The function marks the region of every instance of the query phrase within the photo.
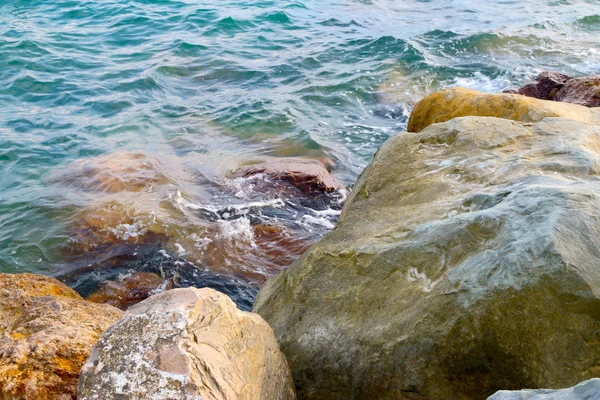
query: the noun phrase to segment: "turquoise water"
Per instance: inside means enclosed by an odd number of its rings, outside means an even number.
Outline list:
[[[486,91],[497,91],[520,84],[547,69],[578,75],[600,72],[600,1],[502,1],[498,2],[435,0],[379,1],[227,1],[123,0],[115,1],[3,0],[0,9],[0,271],[38,272],[59,277],[69,266],[60,247],[71,238],[67,226],[87,198],[74,189],[52,184],[51,174],[77,160],[125,150],[203,159],[204,170],[218,170],[224,159],[259,155],[319,158],[327,157],[335,162],[334,174],[350,185],[379,146],[394,132],[404,129],[411,106],[419,97],[440,87],[460,85]],[[317,238],[330,228],[329,222],[310,232]]]

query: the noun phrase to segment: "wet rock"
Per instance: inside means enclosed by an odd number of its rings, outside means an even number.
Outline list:
[[[511,391],[500,391],[487,399],[489,400],[585,400],[600,399],[600,379],[594,378],[567,389],[542,389]]]
[[[517,89],[506,90],[506,93],[515,93],[539,99],[570,103],[576,104],[588,107],[600,107],[600,75],[593,75],[582,77],[573,77],[560,73],[544,71],[537,77],[535,82],[528,83]]]
[[[279,399],[283,400],[295,398],[291,376],[285,359],[279,350],[272,330],[264,320],[255,314],[239,311],[227,296],[210,289],[187,288],[173,290],[156,295],[129,309],[117,323],[104,333],[81,371],[78,394],[80,400],[143,399]]]
[[[461,88],[452,88],[439,91],[426,97],[416,105],[409,119],[408,132],[419,132],[431,124],[445,121],[462,116],[485,116],[502,118],[522,122],[535,122],[550,117],[561,117],[588,123],[598,123],[600,119],[600,111],[583,107],[578,105],[541,100],[513,94],[488,94]]]
[[[230,175],[234,177],[247,177],[259,174],[264,174],[276,181],[284,181],[301,190],[306,193],[323,192],[332,192],[343,188],[343,186],[327,169],[322,163],[316,160],[312,160],[296,158],[273,158],[264,162],[239,168]]]
[[[154,273],[148,272],[138,272],[127,276],[117,281],[108,281],[97,290],[87,297],[87,300],[92,302],[109,304],[123,310],[125,310],[131,306],[144,300],[154,294],[163,291],[168,290],[172,288],[172,282],[164,279],[160,276]]]
[[[600,363],[600,269],[600,182],[600,125],[562,118],[545,118],[535,124],[490,117],[464,117],[428,126],[419,133],[400,133],[387,140],[358,179],[336,227],[292,265],[262,286],[253,309],[269,322],[290,365],[299,399],[483,399],[499,390],[533,387],[567,387],[596,376]],[[449,113],[453,98],[445,101],[445,94],[454,94],[467,109],[476,110],[478,93],[450,90],[427,101],[435,109],[419,111],[432,123],[439,108]],[[508,107],[519,106],[515,96],[501,95]],[[590,116],[590,109],[568,104],[569,108]]]
[[[75,292],[55,279],[29,274],[0,274],[0,399],[29,399],[43,400],[50,399],[75,399],[77,382],[80,370],[100,334],[121,316],[121,311],[111,306],[92,303],[84,300]]]
[[[577,104],[588,107],[600,107],[600,75],[593,75],[579,78],[573,78],[567,81],[560,91],[556,95],[555,100],[557,101]]]
[[[572,79],[572,77],[561,73],[545,71],[538,75],[535,82],[528,83],[517,89],[506,90],[505,93],[513,93],[544,100],[555,100],[557,94],[562,88],[568,80]]]

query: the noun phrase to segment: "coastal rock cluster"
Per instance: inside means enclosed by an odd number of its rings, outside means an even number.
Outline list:
[[[270,323],[289,362],[300,399],[483,399],[501,389],[566,387],[596,376],[599,370],[600,302],[600,186],[597,179],[600,169],[600,111],[576,105],[539,100],[512,94],[490,95],[463,89],[450,89],[430,95],[417,104],[409,121],[409,132],[396,134],[384,144],[358,179],[335,228],[291,266],[262,286],[253,309]]]
[[[589,107],[593,94],[567,96],[563,90],[593,81],[548,73],[518,93],[487,94],[460,88],[441,90],[422,99],[411,113],[407,131],[394,135],[379,150],[358,179],[335,228],[288,267],[262,285],[252,312],[240,311],[227,295],[208,288],[177,288],[179,282],[147,267],[99,286],[86,300],[56,279],[27,274],[0,274],[0,399],[136,399],[291,400],[296,399],[455,399],[459,400],[584,399],[600,397],[600,201],[600,108]],[[174,264],[191,269],[191,274],[205,274],[183,258],[169,255],[188,246],[195,229],[182,223],[188,215],[210,234],[219,221],[200,217],[220,212],[188,200],[199,177],[183,170],[170,171],[161,160],[131,152],[91,159],[55,178],[56,184],[80,186],[94,194],[73,224],[80,253],[113,254],[120,247],[157,241]],[[230,179],[268,177],[256,185],[257,190],[286,194],[323,195],[342,189],[322,162],[309,160],[267,159],[238,165],[227,173]],[[268,245],[277,241],[302,253],[307,245],[293,242],[282,227],[253,223],[254,246],[263,246],[260,255],[287,260],[288,255]],[[213,254],[206,260],[229,267],[227,259]],[[138,236],[120,228],[139,225]],[[173,198],[172,185],[184,191]]]

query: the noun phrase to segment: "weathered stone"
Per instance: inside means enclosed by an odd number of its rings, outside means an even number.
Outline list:
[[[77,382],[80,370],[95,343],[102,332],[119,318],[121,311],[110,306],[97,304],[85,301],[75,292],[55,279],[29,274],[0,274],[0,399],[15,400],[75,399]]]
[[[321,192],[329,192],[342,189],[343,185],[333,176],[321,162],[314,160],[295,158],[290,159],[282,158],[273,158],[263,162],[239,168],[230,175],[234,177],[246,177],[258,174],[264,174],[275,180],[284,181],[301,190],[306,193]]]
[[[515,89],[505,91],[505,93],[513,93],[544,100],[555,100],[556,95],[568,80],[572,79],[572,77],[561,73],[545,71],[538,75],[535,82],[530,82],[515,90]]]
[[[447,121],[454,118],[465,116],[485,116],[502,118],[523,122],[535,122],[550,117],[561,117],[588,123],[600,123],[600,111],[591,109],[577,105],[541,100],[514,94],[488,94],[461,88],[452,88],[439,91],[424,98],[416,105],[409,119],[408,132],[419,132],[430,124]]]
[[[419,133],[399,133],[385,143],[359,178],[336,227],[291,266],[262,286],[253,308],[270,323],[290,364],[299,399],[482,399],[501,389],[520,389],[524,387],[565,387],[600,374],[600,206],[600,126],[561,118],[546,118],[535,124],[485,117],[464,117],[430,126]],[[471,92],[451,91],[473,107]],[[444,109],[444,93],[428,103]],[[509,106],[516,104],[515,96],[503,97]]]
[[[519,391],[500,391],[487,399],[490,400],[593,400],[600,399],[600,379],[594,378],[567,389],[560,389],[556,390],[552,389],[523,390]]]
[[[172,288],[172,284],[155,273],[143,272],[138,272],[127,276],[119,281],[111,281],[107,282],[97,290],[88,296],[87,300],[92,302],[109,304],[123,310],[125,310],[131,306],[149,297],[153,294]]]
[[[273,332],[266,322],[256,314],[239,311],[228,297],[211,289],[186,288],[173,290],[156,295],[129,309],[118,322],[103,334],[82,370],[79,382],[79,400],[176,399],[238,399],[242,400],[264,399],[283,400],[295,398],[291,377],[285,358],[278,348]]]
[[[600,107],[600,75],[590,75],[590,76],[574,78],[567,81],[560,91],[555,95],[555,100],[564,102],[577,104],[588,107]]]

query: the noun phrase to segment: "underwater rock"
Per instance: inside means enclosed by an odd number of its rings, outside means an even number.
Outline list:
[[[137,272],[123,278],[118,281],[108,281],[102,286],[87,297],[86,300],[98,303],[102,303],[109,304],[123,310],[125,310],[131,306],[144,300],[152,295],[172,288],[172,282],[164,279],[160,276],[154,273],[148,272]]]
[[[465,116],[483,116],[503,118],[521,122],[535,122],[550,117],[562,117],[577,121],[589,123],[600,123],[600,110],[590,109],[579,105],[542,100],[513,94],[502,93],[498,94],[489,94],[461,88],[452,88],[439,91],[426,97],[417,104],[411,114],[408,125],[408,132],[419,132],[431,124],[450,120],[454,118]]]
[[[580,383],[573,387],[565,389],[529,389],[517,391],[500,391],[489,397],[488,400],[587,400],[600,399],[600,379],[594,378]]]
[[[0,398],[13,400],[46,399],[60,400],[76,398],[76,389],[79,372],[100,334],[119,318],[121,311],[111,306],[92,303],[84,300],[74,291],[55,279],[31,274],[0,274]]]
[[[78,394],[79,400],[144,399],[237,399],[242,400],[267,399],[290,400],[295,398],[291,375],[284,356],[279,349],[272,330],[262,318],[255,314],[239,311],[228,297],[211,289],[176,289],[156,295],[131,308],[108,330],[101,337],[81,371]]]
[[[597,375],[600,357],[600,217],[600,125],[560,118],[546,118],[534,124],[489,117],[464,117],[428,126],[419,133],[400,133],[387,140],[361,175],[345,205],[336,227],[295,262],[261,287],[253,308],[271,325],[291,368],[299,399],[483,399],[499,390],[529,387],[567,387]],[[454,94],[468,109],[477,110],[477,96],[490,100],[489,111],[498,99],[514,105],[521,96],[490,97],[469,91],[443,92],[424,102],[436,109],[419,111],[431,123],[439,107],[449,112],[452,99],[444,100],[445,94]],[[574,109],[589,116],[590,109],[558,103],[560,110]]]
[[[273,158],[260,163],[242,167],[234,171],[231,175],[233,177],[247,177],[259,174],[264,174],[276,181],[284,181],[306,193],[325,192],[330,192],[342,189],[343,185],[332,175],[322,163],[316,160],[303,159],[299,158]]]

